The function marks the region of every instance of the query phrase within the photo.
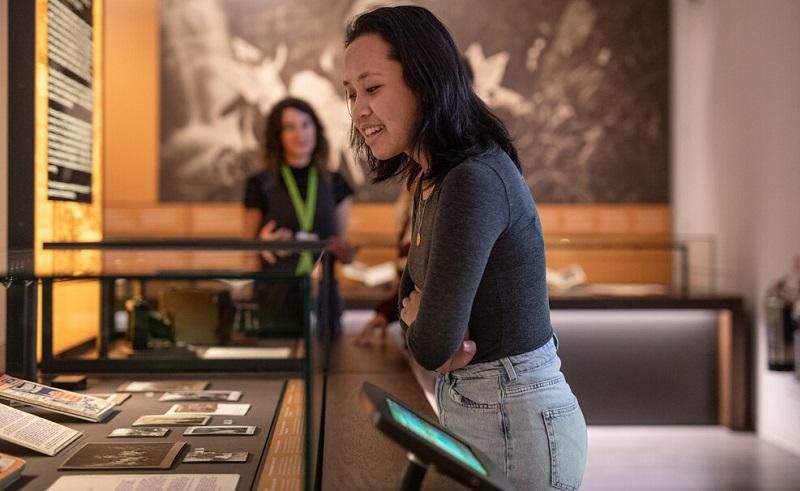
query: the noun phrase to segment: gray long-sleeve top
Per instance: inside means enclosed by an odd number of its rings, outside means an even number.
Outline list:
[[[543,345],[552,338],[546,282],[544,247],[541,226],[533,199],[523,178],[511,159],[500,148],[493,148],[476,157],[467,160],[453,168],[435,188],[423,206],[416,200],[409,259],[401,281],[400,302],[416,287],[422,292],[418,316],[407,332],[407,344],[418,363],[430,371],[438,368],[457,352],[467,328],[478,349],[471,363],[483,362],[530,351]],[[418,230],[421,237],[420,245],[415,244]]]

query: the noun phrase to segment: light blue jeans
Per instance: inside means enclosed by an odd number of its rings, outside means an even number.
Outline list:
[[[499,472],[505,471],[507,477],[517,490],[532,490],[555,489],[570,491],[579,489],[585,468],[587,451],[587,434],[585,421],[577,400],[560,370],[561,362],[557,354],[557,339],[555,338],[536,350],[490,362],[474,364],[437,377],[436,390],[440,423],[485,454]]]

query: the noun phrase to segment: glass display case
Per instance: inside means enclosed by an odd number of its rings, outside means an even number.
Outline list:
[[[35,259],[31,251],[8,251],[8,267],[2,275],[7,292],[7,372],[17,377],[46,383],[59,374],[83,374],[93,383],[89,390],[106,392],[133,380],[189,379],[210,381],[211,389],[242,391],[251,407],[248,417],[259,419],[256,449],[236,489],[255,489],[271,477],[264,473],[278,466],[264,464],[270,458],[288,458],[284,455],[273,456],[276,425],[298,428],[298,441],[281,443],[300,450],[292,458],[304,464],[296,468],[302,475],[272,477],[276,479],[303,480],[309,489],[315,481],[327,348],[331,334],[331,308],[336,302],[331,283],[332,262],[322,242],[270,242],[231,240],[164,240],[87,243],[48,243]],[[86,434],[101,437],[154,401],[135,394],[112,421],[84,430]],[[36,457],[33,467],[42,474],[57,478],[56,466],[43,463],[55,457]],[[180,464],[168,472],[184,472],[186,465]],[[287,413],[295,420],[279,421]],[[180,432],[173,431],[173,438],[182,439]]]
[[[682,236],[678,237],[648,236],[607,236],[574,235],[545,239],[545,249],[550,296],[557,297],[684,297],[703,295],[717,294],[716,240],[709,236]],[[370,309],[390,295],[397,280],[372,285],[340,268],[339,278],[348,307]],[[358,243],[359,253],[357,259],[368,270],[391,266],[396,259],[397,250],[393,243],[373,238]]]
[[[714,238],[703,236],[674,238],[670,239],[641,237],[583,237],[578,236],[546,240],[545,245],[548,269],[548,282],[552,295],[587,296],[672,296],[708,295],[716,293],[716,247]]]

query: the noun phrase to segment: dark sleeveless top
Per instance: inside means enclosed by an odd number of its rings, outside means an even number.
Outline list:
[[[287,188],[280,174],[267,171],[263,171],[247,179],[245,192],[244,207],[252,209],[259,209],[263,217],[259,229],[270,220],[275,220],[277,228],[287,228],[294,232],[300,229],[296,214]],[[320,174],[317,202],[313,230],[322,240],[338,234],[336,216],[336,206],[354,192],[339,173],[329,173],[325,172]],[[300,169],[291,168],[296,181],[302,198],[306,200],[309,168]]]

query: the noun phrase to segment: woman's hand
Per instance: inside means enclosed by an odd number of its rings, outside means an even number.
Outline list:
[[[291,240],[293,237],[291,230],[284,228],[280,228],[276,229],[276,224],[274,220],[271,220],[263,226],[259,233],[259,239],[264,241],[287,240]],[[288,251],[275,251],[275,253],[266,250],[261,252],[261,256],[269,263],[273,265],[276,261],[275,254],[279,256],[285,256]]]
[[[455,355],[436,370],[439,373],[446,373],[466,366],[471,361],[475,354],[477,349],[476,343],[469,339],[469,332],[468,329],[458,351]]]
[[[409,327],[417,318],[421,296],[421,292],[417,287],[410,294],[401,301],[400,319]]]
[[[475,342],[469,339],[469,330],[467,330],[459,350],[455,355],[436,370],[438,373],[446,373],[464,367],[471,361],[475,354],[477,349]],[[402,307],[400,313],[400,317],[406,325],[410,327],[417,317],[421,298],[421,292],[417,287],[408,296],[401,301]]]

